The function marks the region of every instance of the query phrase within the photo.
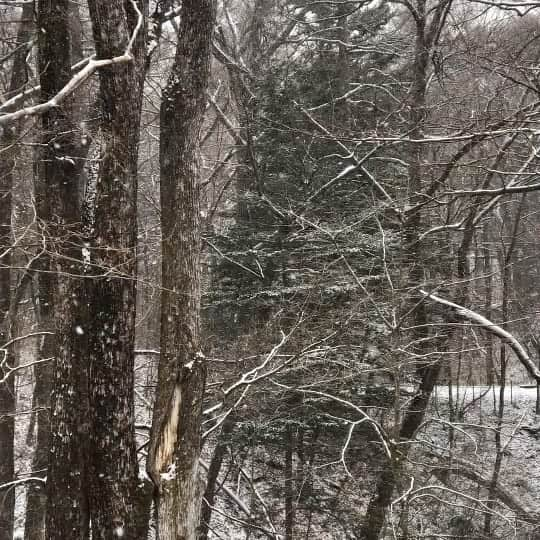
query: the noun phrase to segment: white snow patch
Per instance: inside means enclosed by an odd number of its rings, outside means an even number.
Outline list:
[[[164,481],[170,481],[176,478],[176,468],[175,464],[171,464],[168,469],[167,472],[159,474]]]
[[[139,481],[144,482],[148,481],[149,483],[151,480],[147,473],[144,469],[139,469],[138,476]]]
[[[14,531],[14,533],[13,540],[23,540],[24,536],[24,532],[22,528],[19,528]]]
[[[84,335],[84,331],[82,327],[80,326],[76,326],[75,329],[75,333],[78,335]]]
[[[119,538],[124,537],[125,532],[123,527],[121,526],[116,526],[113,532],[115,536]]]
[[[91,261],[91,256],[90,251],[87,247],[83,247],[82,250],[82,257],[84,264],[89,264]]]

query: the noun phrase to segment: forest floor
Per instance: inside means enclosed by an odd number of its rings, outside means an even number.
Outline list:
[[[413,457],[431,465],[438,462],[432,456],[444,456],[455,472],[446,479],[446,485],[463,495],[450,492],[440,494],[440,498],[452,505],[434,519],[439,522],[442,514],[448,524],[465,516],[477,516],[471,520],[477,533],[482,526],[477,521],[489,499],[487,487],[492,478],[497,451],[496,432],[499,422],[498,414],[500,387],[465,386],[453,391],[450,401],[448,387],[438,386],[435,391],[430,414],[426,418],[428,424],[418,437],[421,442]],[[537,516],[540,505],[540,415],[536,415],[536,388],[525,388],[509,384],[504,391],[504,409],[501,423],[501,437],[499,451],[501,457],[498,484],[529,516]],[[495,515],[492,538],[531,538],[531,528],[527,526],[520,532],[522,524],[514,519],[515,514],[497,503],[494,507]],[[481,490],[476,482],[470,482],[471,471],[486,482]],[[442,478],[425,474],[422,479],[424,485]],[[453,418],[453,428],[448,423],[449,417]],[[451,403],[455,412],[450,416]]]
[[[434,455],[447,457],[453,455],[469,462],[474,469],[486,478],[491,478],[495,453],[495,432],[498,422],[499,387],[465,386],[453,389],[451,401],[447,386],[438,386],[435,391],[430,412],[426,417],[426,425],[418,437],[419,443],[412,455],[412,460],[429,465]],[[535,414],[536,388],[524,388],[510,384],[505,390],[505,406],[502,424],[500,485],[518,501],[523,508],[534,513],[540,506],[540,416]],[[31,416],[28,412],[31,408],[30,383],[21,378],[18,384],[22,385],[17,407],[21,413],[16,420],[16,448],[17,478],[24,478],[32,473],[31,452],[32,438],[28,434]],[[22,538],[25,508],[25,486],[16,488],[16,538]],[[472,506],[458,502],[459,496],[452,501],[453,510],[444,517],[449,520]],[[502,528],[510,523],[512,513],[498,505],[501,517],[499,525]],[[454,404],[454,410],[464,410],[463,416],[454,415],[454,429],[448,425],[450,402]],[[426,467],[418,476],[418,485],[424,485],[435,480],[424,472],[430,469]],[[455,483],[464,492],[473,485],[466,482]],[[432,527],[427,526],[422,537],[431,537],[427,533]],[[448,441],[453,436],[453,445],[450,453]],[[478,491],[476,498],[485,501],[485,497]],[[528,538],[516,532],[513,538]],[[435,522],[440,520],[440,516],[433,515]],[[329,531],[329,538],[338,538]]]

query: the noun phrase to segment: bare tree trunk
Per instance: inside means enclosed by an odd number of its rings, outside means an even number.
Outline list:
[[[53,360],[37,364],[33,367],[35,383],[33,394],[33,406],[35,417],[35,428],[36,432],[34,453],[32,463],[32,470],[38,475],[46,475],[48,461],[50,432],[50,418],[49,409],[52,384]],[[46,493],[43,484],[33,483],[28,487],[25,520],[25,540],[43,540],[45,532]],[[40,359],[53,358],[55,353],[54,342],[54,336],[41,336],[38,355]]]
[[[38,310],[40,319],[50,332],[56,332],[57,339],[45,338],[39,353],[44,357],[55,358],[51,402],[51,432],[48,465],[46,535],[47,539],[74,538],[86,538],[88,534],[88,520],[83,490],[84,468],[82,459],[84,403],[78,389],[84,387],[85,365],[80,353],[85,348],[82,338],[76,330],[79,323],[73,317],[76,301],[73,296],[73,276],[78,270],[77,258],[80,257],[79,227],[78,175],[75,160],[79,152],[78,142],[75,137],[76,129],[71,120],[71,106],[67,104],[48,110],[42,117],[42,138],[41,155],[36,171],[36,208],[39,221],[39,230],[47,249],[38,262],[39,295]],[[39,29],[38,65],[41,87],[41,99],[45,101],[57,93],[71,77],[71,42],[69,28],[69,0],[58,0],[54,2],[39,1],[37,11]],[[35,460],[45,461],[47,429],[47,419],[42,415],[38,429],[39,447]],[[35,493],[37,512],[28,532],[34,538],[41,538],[42,498]],[[49,384],[47,372],[39,373],[38,392],[45,402]]]
[[[438,38],[452,0],[441,0],[433,9],[433,14],[428,25],[428,10],[425,0],[417,0],[414,15],[416,31],[412,85],[410,95],[410,108],[411,112],[409,136],[413,139],[422,139],[426,112],[426,94],[430,53]],[[378,481],[374,497],[370,501],[359,537],[365,540],[378,540],[382,531],[394,490],[398,483],[406,451],[395,448]],[[420,384],[404,415],[399,434],[400,441],[411,441],[422,422],[441,368],[440,362],[424,362],[417,365],[417,374],[420,379]],[[424,251],[420,238],[420,230],[422,223],[422,216],[419,208],[412,212],[405,225],[406,246],[408,260],[411,266],[409,277],[410,285],[414,290],[424,282],[425,262]],[[408,170],[410,202],[412,208],[422,202],[424,149],[422,145],[412,143],[410,150],[409,171]],[[427,313],[425,304],[417,293],[413,293],[411,302],[414,307],[412,314],[414,320],[412,336],[413,351],[421,356],[426,347],[434,345],[428,342]]]
[[[484,310],[487,318],[491,320],[492,316],[493,290],[493,282],[491,258],[490,250],[487,244],[488,240],[488,234],[485,230],[486,244],[482,249],[484,260],[483,267],[486,278],[485,308]],[[493,339],[491,335],[486,336],[487,341],[486,346],[486,382],[488,386],[492,386],[495,382],[494,371],[495,371],[493,353]]]
[[[486,537],[491,536],[492,512],[490,512],[493,508],[503,460],[502,434],[505,406],[505,397],[507,362],[506,346],[503,342],[500,347],[500,376],[499,403],[497,413],[497,428],[495,431],[495,447],[496,453],[494,466],[488,494],[488,500],[486,504],[488,510],[485,515],[483,532]],[[511,282],[511,265],[513,256],[517,241],[520,224],[520,220],[524,206],[524,194],[522,197],[515,218],[509,246],[505,246],[503,233],[501,234],[502,254],[502,315],[503,319],[502,326],[506,328],[509,315],[509,301]],[[503,232],[505,225],[501,225]]]
[[[103,276],[87,278],[84,293],[88,311],[87,324],[83,329],[87,339],[89,420],[88,488],[93,540],[120,538],[139,539],[137,503],[144,490],[139,490],[138,469],[134,428],[134,361],[135,327],[137,213],[137,160],[145,60],[145,35],[147,2],[139,2],[137,13],[131,2],[120,0],[90,0],[89,6],[97,58],[109,58],[122,55],[127,48],[131,37],[135,36],[131,61],[99,71],[101,116],[100,135],[102,143],[100,165],[96,186],[94,213],[94,235],[89,239],[92,262]]]
[[[11,252],[12,236],[11,222],[12,206],[13,172],[15,166],[17,130],[5,129],[2,134],[0,144],[3,151],[0,161],[0,346],[3,346],[12,337],[10,312],[12,273],[12,256]],[[16,396],[14,377],[9,375],[9,370],[0,368],[0,395],[0,485],[12,481],[14,477],[14,435]],[[25,60],[27,49],[24,44],[29,42],[31,37],[33,12],[29,4],[23,10],[15,46],[20,48],[14,57],[8,93],[3,97],[8,98],[26,83]],[[13,489],[0,490],[0,540],[12,540],[14,524],[15,494]],[[5,362],[8,367],[14,364],[15,359],[10,346],[7,350],[0,352],[0,362]]]
[[[285,450],[285,536],[285,540],[293,540],[294,536],[294,524],[295,520],[294,503],[294,470],[293,463],[294,441],[295,439],[292,426],[288,423],[285,428],[284,440]]]
[[[7,161],[0,161],[0,348],[10,339],[9,318],[9,311],[11,291],[11,257],[10,253],[11,237],[11,189],[12,179],[11,168],[14,164]],[[12,481],[14,477],[14,433],[15,387],[14,376],[10,375],[9,368],[13,360],[10,348],[0,351],[0,485]],[[11,540],[13,536],[14,512],[15,497],[13,489],[0,490],[0,540]],[[5,361],[6,368],[1,367]]]
[[[34,365],[33,418],[29,434],[32,438],[35,428],[35,446],[32,465],[32,470],[39,474],[46,475],[49,453],[49,444],[51,435],[49,410],[51,393],[53,384],[53,359],[56,354],[56,338],[52,335],[41,336],[38,352],[38,359],[42,360],[51,359]],[[33,483],[28,487],[25,521],[25,540],[43,540],[45,533],[45,515],[47,503],[46,493],[42,485],[38,483]],[[54,331],[54,322],[56,300],[53,296],[56,292],[51,289],[51,281],[48,275],[38,274],[39,286],[37,308],[37,317],[40,328]],[[70,62],[78,61],[82,58],[81,43],[80,18],[78,4],[69,3],[65,14],[67,38],[70,48]],[[42,179],[38,179],[37,192],[44,196],[48,186]],[[46,256],[37,264],[42,266],[46,271],[49,267]],[[73,188],[80,178],[80,164],[75,172]],[[83,157],[84,149],[77,148],[77,154]],[[70,105],[69,117],[73,115],[75,107]],[[73,126],[79,118],[73,118],[69,120]],[[30,4],[23,9],[33,10],[33,6]],[[86,509],[81,512],[86,515]],[[86,500],[82,498],[83,505]],[[80,163],[85,163],[81,158]],[[80,376],[85,376],[83,371]]]
[[[182,5],[180,29],[174,64],[161,104],[161,138],[160,142],[162,233],[162,295],[160,360],[158,374],[158,383],[148,462],[149,472],[156,486],[156,503],[159,540],[196,540],[201,500],[199,473],[200,441],[203,396],[206,376],[206,367],[200,348],[200,229],[198,173],[198,143],[205,105],[205,94],[208,83],[212,34],[215,17],[215,4],[213,0],[185,0]]]
[[[206,486],[202,501],[200,522],[198,540],[207,540],[208,536],[214,502],[218,491],[218,478],[229,443],[229,438],[236,423],[236,419],[234,414],[230,414],[224,421],[208,470]]]

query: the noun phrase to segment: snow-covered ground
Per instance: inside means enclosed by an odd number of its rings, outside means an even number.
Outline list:
[[[468,533],[471,538],[481,538],[471,533],[481,533],[488,497],[487,487],[492,477],[496,454],[495,436],[499,421],[498,414],[500,387],[468,386],[453,389],[451,401],[457,411],[464,411],[462,415],[454,414],[454,430],[449,426],[449,391],[447,386],[438,386],[435,392],[425,428],[418,434],[419,444],[413,454],[413,460],[417,460],[424,465],[418,479],[420,483],[440,485],[441,477],[431,473],[439,461],[433,456],[439,456],[452,465],[454,472],[447,479],[448,492],[436,492],[446,510],[434,520],[447,519],[434,528],[426,526],[424,534],[429,530],[443,532],[453,518],[465,516],[470,522],[471,529]],[[536,387],[528,388],[509,384],[504,391],[505,406],[501,426],[501,466],[498,485],[517,502],[526,513],[537,515],[540,505],[540,415],[535,415],[536,399]],[[505,506],[496,503],[492,532],[493,539],[503,537],[521,539],[535,538],[532,526],[526,524]],[[481,489],[478,483],[470,480],[471,471],[488,481]],[[434,488],[432,501],[436,498]],[[431,504],[431,510],[438,506]],[[453,436],[453,444],[448,443]],[[465,472],[458,472],[467,467]]]
[[[500,392],[500,386],[462,386],[460,387],[452,386],[452,395],[454,398],[459,397],[459,399],[469,401],[478,397],[483,394],[487,395],[481,400],[493,400],[494,394],[498,400]],[[521,385],[512,384],[508,383],[505,387],[504,397],[508,404],[512,403],[525,405],[532,403],[534,405],[536,398],[536,386],[532,387],[525,387]],[[447,400],[449,395],[449,387],[440,385],[435,388],[434,397]]]
[[[446,457],[455,456],[470,463],[478,473],[490,479],[493,470],[495,451],[495,431],[498,421],[497,411],[500,387],[472,386],[453,387],[450,400],[448,387],[441,385],[435,389],[431,407],[426,419],[425,426],[418,435],[419,442],[412,454],[413,461],[422,465],[409,467],[408,474],[415,477],[415,486],[421,487],[430,483],[437,484],[439,479],[430,476],[431,453]],[[540,417],[535,414],[536,388],[526,388],[509,384],[505,390],[505,407],[502,425],[502,458],[500,483],[526,509],[534,511],[540,508],[540,435],[522,428],[540,428]],[[19,477],[23,477],[31,472],[31,452],[26,443],[30,414],[21,414],[16,420],[17,470]],[[509,510],[501,506],[496,506],[502,517],[496,524],[501,535],[505,530],[508,538],[530,539],[530,526],[527,533],[521,532]],[[441,520],[435,514],[434,505],[426,505],[419,497],[418,502],[419,519],[424,520],[424,533],[421,537],[436,538],[427,532],[442,533],[447,525],[441,522],[434,530],[429,520]],[[445,495],[441,497],[449,510],[445,515],[447,520],[472,512],[472,505],[456,496],[452,498]],[[28,411],[31,407],[31,382],[28,374],[18,379],[21,387],[18,404],[18,411]],[[17,488],[17,534],[22,535],[25,505],[25,488]],[[448,442],[450,433],[448,421],[450,401],[460,410],[464,410],[463,416],[456,415],[453,446],[450,451]],[[469,496],[474,485],[457,474],[452,476],[455,490]],[[486,491],[476,490],[474,496],[485,502]],[[236,537],[229,529],[230,538],[243,538],[241,528]],[[329,539],[339,539],[330,531],[324,531]],[[481,516],[476,507],[476,516]],[[217,516],[216,522],[223,521]]]

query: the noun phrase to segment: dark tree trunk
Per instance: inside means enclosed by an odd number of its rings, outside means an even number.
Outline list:
[[[88,536],[88,519],[83,487],[85,482],[83,460],[85,403],[80,389],[85,387],[85,364],[80,354],[84,347],[84,336],[78,331],[85,322],[74,315],[75,310],[79,311],[74,293],[74,277],[81,269],[76,261],[80,254],[78,176],[75,161],[79,153],[78,143],[75,138],[76,128],[72,123],[70,106],[68,102],[62,107],[53,108],[42,115],[42,149],[36,172],[36,207],[40,226],[39,230],[47,249],[38,262],[39,296],[38,312],[41,322],[57,336],[55,342],[43,341],[40,354],[56,358],[52,378],[50,445],[48,464],[46,534],[48,540],[64,538],[83,539]],[[69,0],[58,0],[54,2],[40,1],[37,9],[39,29],[38,60],[41,88],[41,99],[45,101],[55,95],[71,78],[71,44],[69,28]],[[41,418],[38,434],[40,448],[35,460],[44,460],[44,441],[48,427],[46,418]],[[41,372],[38,392],[45,401],[48,386],[47,373]],[[40,538],[41,516],[37,514],[29,532],[33,538]],[[34,499],[39,506],[40,497]]]
[[[209,532],[212,513],[214,502],[219,489],[218,482],[220,472],[229,444],[229,438],[236,423],[235,415],[230,413],[223,423],[221,431],[209,465],[205,490],[202,501],[200,523],[198,540],[207,540]]]
[[[39,474],[46,474],[49,455],[49,445],[51,433],[49,408],[53,377],[53,360],[34,365],[33,419],[30,436],[35,433],[35,448],[33,457],[32,470]],[[45,515],[47,503],[45,488],[40,484],[34,483],[28,487],[25,521],[25,540],[43,540],[45,533]],[[55,291],[50,288],[52,283],[46,275],[38,274],[39,285],[37,318],[40,328],[54,331],[54,322],[56,300],[54,297]],[[68,3],[65,15],[68,35],[67,39],[70,45],[70,63],[81,60],[82,56],[81,38],[82,34],[78,4]],[[48,335],[41,338],[37,357],[42,360],[54,358],[56,353],[56,336]],[[81,165],[85,160],[79,159],[71,187],[74,188],[76,182],[80,182]],[[75,116],[80,106],[69,104],[69,117]],[[45,257],[37,264],[42,266],[46,270],[51,266]],[[44,195],[47,188],[43,183],[36,191]],[[84,147],[77,150],[77,156],[86,157]],[[73,125],[82,118],[78,117],[69,121]],[[23,9],[33,9],[30,4]]]
[[[285,428],[284,438],[285,454],[285,477],[284,481],[285,485],[285,540],[294,540],[294,535],[295,511],[294,504],[294,477],[293,456],[295,439],[292,426],[288,423]]]
[[[414,329],[410,338],[413,344],[412,351],[421,358],[427,347],[433,347],[433,342],[429,342],[428,316],[425,304],[417,290],[425,282],[426,264],[426,253],[420,238],[422,222],[421,204],[423,200],[424,158],[425,147],[420,144],[411,143],[408,169],[410,207],[419,207],[412,212],[405,224],[406,257],[411,269],[408,278],[412,292],[411,299],[413,325]],[[440,0],[435,8],[428,25],[428,9],[425,0],[417,0],[415,7],[415,54],[413,68],[413,78],[410,96],[410,125],[409,136],[413,139],[422,139],[426,113],[426,94],[429,60],[432,48],[437,43],[441,26],[444,22],[451,0]],[[378,481],[375,493],[369,504],[359,536],[362,540],[378,540],[384,525],[388,508],[392,500],[393,493],[399,482],[403,463],[408,450],[404,444],[405,450],[392,449],[392,454]],[[399,434],[400,441],[407,442],[412,439],[422,422],[441,368],[440,362],[429,362],[419,361],[416,371],[421,383],[404,415]]]
[[[11,167],[15,164],[0,160],[0,348],[8,341],[10,336],[9,323],[9,311],[11,291],[11,257],[9,248],[11,244],[11,200],[12,178]],[[14,479],[14,430],[15,390],[14,377],[9,375],[9,368],[13,359],[9,349],[0,351],[0,485],[10,482]],[[11,540],[13,536],[14,510],[15,497],[13,489],[5,490],[0,489],[0,540]]]
[[[147,4],[141,1],[138,6],[144,20],[139,21],[139,16],[130,1],[91,0],[89,6],[97,57],[108,58],[123,55],[140,21],[132,52],[132,60],[100,70],[101,156],[95,195],[94,236],[90,239],[92,262],[103,276],[86,280],[85,295],[88,311],[88,324],[85,329],[89,370],[89,455],[88,488],[93,540],[118,538],[139,539],[137,503],[143,493],[139,489],[137,460],[134,427],[134,362],[137,216],[136,212],[138,143],[145,61],[144,47]]]
[[[202,407],[206,373],[206,367],[200,348],[200,229],[198,173],[198,143],[205,105],[205,94],[208,83],[212,34],[215,17],[214,0],[185,0],[182,5],[180,29],[174,64],[162,99],[160,144],[162,232],[162,296],[160,360],[158,374],[158,384],[148,464],[149,472],[156,485],[156,503],[159,540],[196,540],[201,502],[199,467]]]
[[[11,285],[13,279],[11,267],[12,263],[11,245],[12,241],[11,226],[12,204],[13,172],[15,165],[17,130],[6,129],[2,134],[0,144],[3,151],[0,161],[0,348],[11,338],[10,319]],[[14,364],[14,356],[10,347],[4,352],[0,353],[0,485],[14,480],[14,416],[16,401],[14,376],[10,376],[8,367]],[[19,51],[14,57],[8,93],[4,97],[9,98],[26,83],[25,60],[27,48],[22,45],[30,41],[32,28],[32,10],[30,4],[24,8],[15,46],[20,47]],[[0,540],[12,540],[13,536],[15,500],[14,489],[0,490]],[[1,367],[3,361],[6,369]]]

